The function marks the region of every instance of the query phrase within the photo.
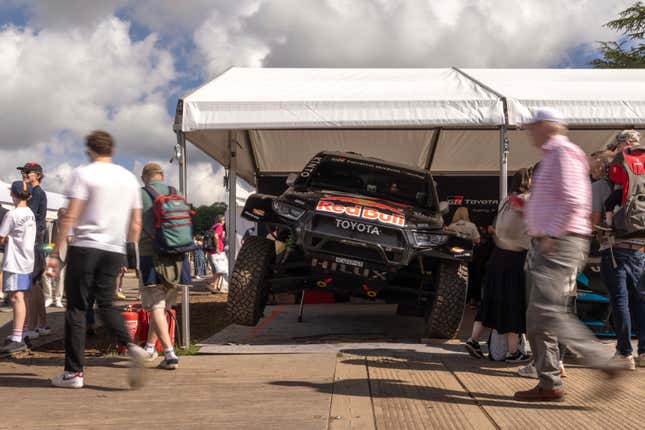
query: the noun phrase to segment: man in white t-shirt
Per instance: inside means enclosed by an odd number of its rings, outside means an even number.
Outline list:
[[[13,330],[12,334],[0,349],[0,355],[7,355],[26,350],[27,346],[23,339],[23,331],[26,315],[26,306],[24,293],[32,288],[31,281],[35,258],[34,249],[37,228],[36,219],[31,209],[27,206],[27,202],[31,195],[31,187],[27,182],[15,181],[11,187],[11,196],[16,207],[6,214],[0,225],[0,243],[6,246],[2,266],[2,291],[9,296],[14,313]]]
[[[66,213],[60,222],[59,237],[55,239],[56,248],[52,251],[48,264],[48,275],[55,276],[58,268],[59,245],[66,241],[66,233],[73,229],[73,238],[68,247],[65,286],[67,301],[65,336],[65,373],[51,380],[54,386],[80,389],[83,385],[83,374],[87,308],[89,294],[95,297],[101,319],[108,331],[116,337],[120,345],[127,346],[129,355],[134,364],[130,372],[130,386],[139,386],[142,382],[143,362],[146,355],[143,349],[132,343],[119,311],[112,303],[116,279],[126,260],[126,242],[138,243],[141,230],[141,201],[138,181],[133,174],[122,167],[112,163],[113,148],[114,144],[111,136],[103,131],[93,131],[86,139],[87,153],[92,163],[75,169],[65,194],[69,201]]]

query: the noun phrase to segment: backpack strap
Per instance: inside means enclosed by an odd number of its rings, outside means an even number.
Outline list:
[[[148,185],[147,185],[142,188],[144,189],[150,196],[153,201],[158,197],[159,197],[159,194],[152,186]]]

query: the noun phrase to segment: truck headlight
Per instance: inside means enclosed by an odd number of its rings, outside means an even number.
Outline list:
[[[444,234],[438,234],[429,232],[421,231],[413,231],[413,238],[416,246],[421,247],[436,247],[444,244],[449,241],[449,236]]]
[[[284,217],[292,220],[296,220],[300,219],[306,210],[278,200],[274,200],[272,203],[273,209],[277,214]]]

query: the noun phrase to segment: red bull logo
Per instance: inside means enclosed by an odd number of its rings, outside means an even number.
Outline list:
[[[404,215],[384,213],[375,208],[365,207],[359,205],[347,206],[327,200],[320,200],[317,205],[316,210],[320,212],[324,212],[339,215],[345,215],[358,218],[369,221],[373,221],[396,226],[405,226],[405,219]]]

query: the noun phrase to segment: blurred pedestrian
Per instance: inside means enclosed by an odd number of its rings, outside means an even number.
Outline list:
[[[32,275],[32,288],[25,294],[27,306],[27,317],[25,325],[27,329],[26,335],[32,339],[51,334],[51,330],[48,326],[42,278],[44,273],[46,256],[44,246],[47,241],[47,228],[46,224],[47,204],[47,197],[45,191],[41,188],[41,183],[44,178],[43,169],[41,165],[35,162],[30,162],[16,168],[20,171],[24,180],[28,181],[32,187],[31,196],[27,203],[35,216],[37,227],[34,256],[35,257],[34,268]]]
[[[206,262],[205,253],[203,245],[203,237],[198,235],[199,236],[195,236],[194,243],[195,241],[195,248],[193,252],[194,272],[196,279],[201,279],[206,276]]]
[[[225,249],[225,217],[222,213],[216,216],[215,224],[211,227],[213,244],[211,250],[208,251],[208,258],[213,274],[213,278],[212,283],[209,289],[212,293],[225,292],[227,291],[226,287],[228,280],[228,261]]]
[[[28,348],[24,340],[24,325],[26,314],[26,306],[24,298],[24,293],[32,288],[31,276],[34,264],[34,247],[37,231],[36,218],[26,203],[31,196],[31,185],[26,181],[14,181],[11,186],[11,194],[15,207],[5,215],[0,226],[0,241],[5,247],[5,251],[2,266],[2,290],[9,297],[14,313],[12,335],[8,337],[4,344],[0,349],[0,356],[24,351]]]
[[[143,287],[141,292],[143,308],[150,312],[150,327],[145,347],[148,360],[153,360],[157,358],[156,343],[159,339],[163,349],[164,358],[158,366],[163,369],[172,370],[177,369],[179,364],[169,332],[166,314],[176,302],[178,287],[181,283],[181,277],[184,260],[184,253],[169,254],[161,252],[155,242],[157,238],[154,203],[159,197],[176,194],[174,189],[164,183],[164,171],[158,163],[149,163],[144,166],[141,177],[145,185],[141,190],[143,205],[142,217],[143,223],[143,236],[141,242],[139,265]]]
[[[640,142],[640,134],[634,130],[624,130],[616,138],[616,155],[611,164],[612,172],[609,181],[603,180],[598,203],[604,206],[601,213],[594,207],[594,221],[601,221],[602,214],[617,213],[612,218],[614,230],[606,235],[600,232],[600,236],[608,239],[609,243],[604,245],[601,254],[601,274],[604,282],[608,289],[612,311],[613,324],[617,342],[614,360],[617,365],[629,370],[635,370],[636,365],[631,341],[632,329],[632,320],[636,322],[635,330],[638,335],[638,365],[645,368],[645,287],[642,280],[645,269],[645,231],[635,232],[623,231],[620,220],[631,199],[640,197],[645,183],[641,177],[641,173],[632,171],[634,163],[632,156],[639,156],[628,151],[624,148],[635,149]],[[645,217],[645,208],[633,204],[633,210],[628,216],[630,220]],[[614,206],[610,201],[609,186],[618,189],[618,204]]]
[[[484,327],[494,329],[500,334],[506,336],[507,348],[506,363],[521,363],[530,360],[529,356],[519,349],[520,336],[526,332],[526,308],[524,264],[529,243],[528,231],[523,216],[524,205],[529,196],[530,176],[528,169],[520,169],[514,174],[511,186],[511,193],[500,204],[494,228],[494,237],[495,247],[488,263],[486,280],[483,299],[475,320],[471,337],[467,341],[465,345],[469,353],[478,358],[484,357],[478,341]]]
[[[65,262],[67,251],[67,245],[69,240],[71,239],[69,235],[66,235],[65,241],[61,244],[59,244],[58,251],[58,257],[53,257],[49,256],[48,258],[58,258],[59,262],[59,271],[57,276],[51,278],[51,287],[50,291],[46,291],[45,297],[51,299],[51,300],[54,307],[59,308],[63,308],[63,304],[62,302],[64,290],[64,284]],[[60,219],[64,216],[66,209],[64,208],[59,208],[57,215],[57,219],[52,222],[52,232],[51,237],[55,241],[59,234],[60,224]]]
[[[126,259],[126,242],[138,243],[141,227],[141,200],[138,182],[133,174],[112,162],[114,144],[111,136],[103,131],[95,131],[86,137],[86,150],[91,163],[74,170],[65,194],[69,200],[67,210],[60,223],[59,234],[50,257],[59,257],[59,245],[65,241],[67,233],[73,229],[73,238],[68,248],[65,290],[67,305],[65,324],[65,372],[51,380],[53,386],[69,388],[82,388],[84,383],[84,360],[86,317],[89,295],[94,295],[102,322],[108,333],[115,336],[119,344],[127,347],[129,356],[133,363],[129,375],[130,386],[141,386],[143,376],[143,364],[146,354],[143,349],[132,343],[119,309],[113,306],[114,287],[117,276]],[[55,276],[59,269],[58,258],[49,258],[48,273]]]
[[[537,109],[528,127],[533,143],[544,154],[539,168],[533,176],[531,194],[526,205],[525,214],[529,234],[532,238],[527,258],[527,289],[528,305],[526,317],[527,332],[539,380],[538,385],[529,391],[517,391],[514,398],[531,401],[559,400],[565,395],[559,364],[560,358],[558,340],[582,354],[586,362],[592,366],[608,370],[610,366],[605,347],[597,342],[590,331],[572,314],[567,311],[570,294],[578,272],[585,266],[591,231],[591,190],[587,158],[583,151],[566,137],[567,129],[560,113],[552,109]]]

